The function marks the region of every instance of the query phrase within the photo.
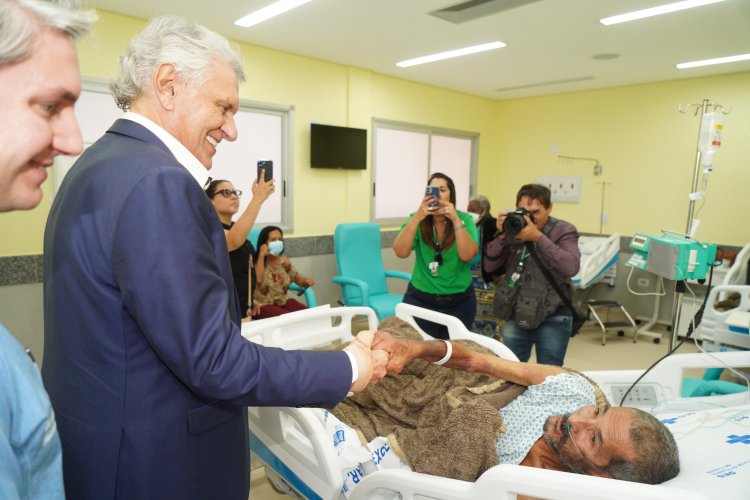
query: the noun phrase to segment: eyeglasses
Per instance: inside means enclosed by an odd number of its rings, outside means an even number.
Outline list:
[[[435,252],[434,260],[438,265],[442,265],[443,261],[443,257],[441,253],[438,251]]]
[[[229,198],[233,195],[237,195],[235,196],[240,197],[242,194],[242,190],[237,190],[223,189],[215,192],[214,195],[215,196],[220,193],[224,198]]]

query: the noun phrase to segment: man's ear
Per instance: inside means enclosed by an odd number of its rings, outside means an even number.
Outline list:
[[[552,210],[554,205],[551,201],[550,204],[547,210],[548,210],[548,213],[551,213]]]
[[[154,84],[156,96],[162,108],[170,111],[174,109],[175,93],[175,88],[177,81],[177,73],[174,64],[168,63],[161,63],[158,67],[154,75]]]

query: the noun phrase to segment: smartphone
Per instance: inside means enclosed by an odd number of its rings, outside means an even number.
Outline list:
[[[265,170],[265,176],[264,178],[265,182],[269,182],[273,177],[273,160],[260,159],[262,160],[258,160],[257,167],[257,177],[260,181],[261,170]]]
[[[440,187],[438,186],[427,186],[426,189],[425,196],[430,196],[434,197],[438,199],[440,198]],[[429,207],[434,207],[438,205],[440,203],[436,200],[431,202],[430,201]]]

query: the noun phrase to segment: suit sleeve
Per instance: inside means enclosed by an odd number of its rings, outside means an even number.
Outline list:
[[[346,353],[339,351],[328,352],[290,351],[260,346],[241,338],[239,326],[232,321],[228,308],[234,303],[233,294],[222,275],[220,252],[228,252],[212,239],[212,230],[219,221],[194,179],[183,169],[167,166],[150,170],[132,190],[119,215],[113,243],[113,273],[122,295],[123,313],[133,317],[155,354],[191,391],[205,398],[225,400],[244,405],[265,406],[315,406],[332,407],[345,396],[351,384],[352,368]]]

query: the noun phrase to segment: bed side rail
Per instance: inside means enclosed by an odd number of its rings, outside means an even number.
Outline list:
[[[708,405],[730,406],[744,403],[748,397],[747,393],[707,397],[681,398],[681,392],[685,369],[703,369],[728,366],[735,368],[750,368],[750,351],[733,351],[731,352],[693,353],[675,354],[665,359],[643,378],[636,387],[642,399],[640,404],[632,401],[625,401],[624,406],[636,406],[651,411],[656,409],[665,410],[702,409]],[[626,390],[643,372],[643,370],[614,370],[612,371],[590,371],[585,373],[597,383],[613,405],[619,405],[623,392],[622,387]]]
[[[468,498],[483,500],[513,499],[518,494],[553,500],[609,500],[613,498],[637,498],[641,500],[709,500],[704,495],[691,491],[666,486],[650,485],[513,465],[499,465],[487,471],[474,483],[454,480],[400,470],[382,470],[367,476],[352,493],[350,500],[377,498],[378,489],[384,488],[399,492],[403,500],[428,498],[446,500],[462,500]]]
[[[474,333],[468,330],[459,319],[453,316],[422,308],[409,304],[401,303],[396,306],[396,316],[410,323],[422,336],[425,340],[433,340],[435,339],[423,331],[416,322],[415,318],[423,319],[444,325],[448,328],[449,335],[451,339],[466,339],[471,340],[491,350],[499,356],[503,358],[517,361],[517,358],[510,349],[498,341],[491,338]]]
[[[287,349],[308,349],[329,344],[336,341],[349,341],[353,340],[351,333],[353,317],[364,316],[368,318],[368,328],[375,329],[378,323],[377,316],[370,307],[341,307],[333,308],[326,305],[287,314],[277,317],[243,323],[241,329],[243,337],[266,346],[272,346]],[[340,318],[338,325],[333,324],[335,318]]]

